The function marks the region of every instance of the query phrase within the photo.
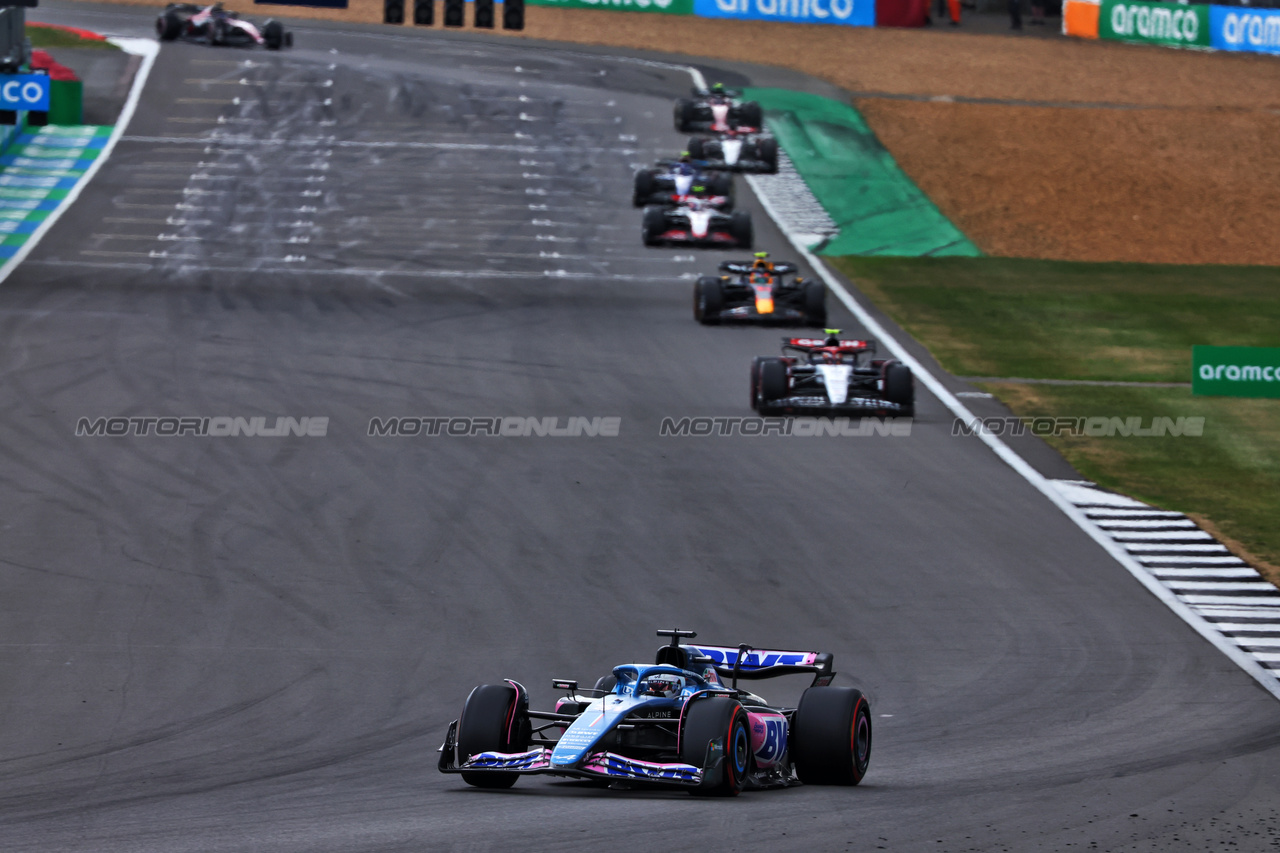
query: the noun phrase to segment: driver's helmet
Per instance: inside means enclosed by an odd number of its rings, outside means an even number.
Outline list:
[[[721,95],[724,94],[725,90],[724,84],[720,82],[715,82],[711,89],[712,93]]]
[[[830,347],[835,347],[840,345],[839,335],[841,331],[840,329],[825,329],[826,339],[824,345]]]
[[[754,253],[754,259],[752,265],[752,270],[763,270],[772,271],[773,265],[768,259],[770,253],[763,251]]]
[[[684,686],[684,680],[681,676],[669,673],[655,673],[642,680],[637,691],[637,695],[644,696],[657,696],[667,698],[673,698],[679,695]]]

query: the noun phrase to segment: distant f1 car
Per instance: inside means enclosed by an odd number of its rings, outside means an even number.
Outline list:
[[[696,638],[695,632],[674,629],[657,632],[671,642],[658,650],[655,664],[631,663],[617,666],[592,689],[580,689],[574,680],[553,679],[553,686],[566,692],[553,711],[530,711],[527,690],[515,681],[477,686],[468,696],[459,719],[451,723],[440,751],[439,768],[444,773],[460,773],[464,782],[480,788],[510,788],[522,775],[541,774],[599,780],[623,787],[635,783],[683,788],[698,795],[735,796],[745,789],[782,787],[798,782],[819,785],[856,785],[865,777],[873,738],[868,700],[854,687],[833,686],[832,655],[808,651],[768,651],[739,646],[680,645],[681,638]],[[738,681],[796,674],[814,676],[795,708],[773,705],[738,686]]]
[[[702,323],[710,325],[733,321],[775,322],[824,326],[826,322],[825,285],[820,281],[812,281],[796,276],[797,266],[791,263],[766,261],[767,253],[758,253],[756,261],[726,261],[719,264],[720,276],[703,276],[696,280],[694,292],[694,318]]]
[[[776,138],[753,131],[729,131],[721,133],[715,138],[691,138],[688,143],[688,149],[692,157],[705,163],[706,169],[773,174],[778,171],[778,144]]]
[[[651,204],[670,205],[678,198],[695,195],[707,198],[719,198],[723,200],[719,205],[722,209],[733,209],[733,179],[731,174],[723,171],[707,171],[702,168],[676,160],[657,161],[654,167],[636,171],[634,180],[633,203],[636,208]]]
[[[220,2],[208,6],[180,3],[169,3],[156,20],[157,37],[162,41],[184,40],[215,46],[244,47],[262,46],[272,50],[293,46],[292,32],[287,32],[280,21],[268,20],[259,28],[249,21],[240,18],[237,13],[226,11]]]
[[[759,103],[752,101],[740,101],[740,92],[723,88],[718,84],[710,89],[693,89],[694,98],[679,98],[674,107],[674,119],[675,129],[680,132],[723,131],[742,128],[759,129],[763,124],[763,112]]]
[[[895,359],[874,359],[875,345],[874,341],[839,339],[839,330],[827,329],[827,338],[783,338],[783,357],[756,357],[751,368],[751,405],[762,414],[867,414],[912,416],[914,409],[914,384],[910,368]]]
[[[751,248],[753,241],[752,221],[749,213],[742,211],[728,213],[718,209],[709,201],[695,197],[688,197],[672,208],[652,205],[645,208],[642,223],[643,243],[648,246],[669,245],[684,245],[696,247]]]

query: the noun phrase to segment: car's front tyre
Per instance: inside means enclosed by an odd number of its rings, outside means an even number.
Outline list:
[[[689,789],[692,794],[706,796],[737,796],[742,790],[751,767],[752,753],[746,713],[740,703],[727,697],[715,697],[691,701],[680,731],[680,761],[704,769],[704,776],[700,787]],[[713,756],[711,748],[716,743],[718,748]],[[718,766],[707,767],[718,758]]]
[[[460,761],[465,761],[475,755],[486,752],[515,753],[527,751],[532,729],[527,714],[527,702],[523,702],[519,692],[509,684],[487,684],[476,687],[468,697],[458,724],[457,745]],[[466,784],[483,788],[510,788],[517,780],[520,774],[497,771],[464,771],[461,775]]]

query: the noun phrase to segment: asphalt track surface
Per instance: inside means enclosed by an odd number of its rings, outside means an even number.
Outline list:
[[[449,34],[304,25],[285,55],[164,46],[128,135],[78,202],[0,290],[0,520],[0,849],[8,851],[395,851],[644,847],[732,850],[1274,850],[1280,818],[1280,705],[1171,613],[974,438],[952,438],[946,409],[926,395],[910,437],[660,438],[662,417],[747,415],[747,363],[777,346],[778,330],[701,328],[691,320],[689,274],[712,268],[716,253],[644,249],[627,195],[632,164],[678,148],[669,104],[688,84],[684,74],[591,53]],[[706,641],[833,651],[842,680],[869,692],[876,724],[871,770],[862,786],[755,792],[727,802],[528,778],[508,792],[477,791],[435,771],[436,748],[473,684],[516,677],[549,705],[552,676],[592,680],[617,662],[649,658],[666,626],[694,627]],[[368,437],[371,416],[620,416],[618,438]],[[80,416],[328,416],[325,437],[75,437]],[[147,32],[150,12],[51,5],[39,17],[127,35]],[[756,211],[760,247],[785,245]],[[764,695],[793,700],[792,683]]]

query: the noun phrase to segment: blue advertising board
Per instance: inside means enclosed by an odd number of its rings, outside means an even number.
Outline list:
[[[50,78],[46,75],[22,74],[20,75],[0,75],[0,110],[48,112],[50,103]]]
[[[1211,46],[1223,50],[1280,54],[1280,9],[1268,9],[1241,7],[1210,6]]]
[[[708,18],[733,18],[747,20],[763,20],[819,24],[833,24],[853,26],[875,26],[875,0],[694,0],[694,15]]]

